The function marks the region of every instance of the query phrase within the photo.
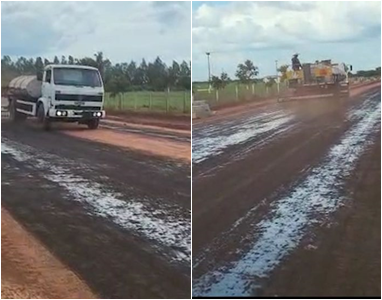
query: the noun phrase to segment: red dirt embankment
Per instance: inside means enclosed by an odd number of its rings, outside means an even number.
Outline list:
[[[107,119],[101,122],[99,130],[89,130],[84,126],[80,126],[75,123],[57,123],[53,124],[52,131],[58,131],[70,136],[83,139],[114,146],[129,150],[138,151],[150,155],[158,156],[167,159],[171,159],[183,161],[187,163],[191,161],[191,148],[190,143],[191,131],[151,125],[145,125],[126,122]],[[34,127],[38,127],[37,123],[31,120],[28,124]],[[174,136],[187,139],[189,141],[173,139]],[[132,129],[132,131],[125,131],[122,129]],[[111,126],[116,128],[107,128],[107,126]],[[159,134],[150,134],[152,132]]]
[[[160,138],[148,137],[143,135],[131,133],[121,133],[105,129],[99,129],[94,131],[84,130],[70,130],[65,131],[65,134],[75,137],[98,142],[101,143],[112,145],[123,148],[135,150],[145,153],[178,160],[182,160],[186,162],[191,162],[191,148],[190,143],[171,141]]]
[[[190,137],[191,133],[190,129],[180,129],[165,127],[157,125],[140,124],[136,123],[132,123],[127,120],[123,120],[118,118],[117,119],[113,118],[109,118],[102,121],[103,124],[108,124],[121,126],[125,126],[133,128],[142,129],[149,129],[156,130],[168,133],[172,133],[186,136]]]
[[[144,112],[146,113],[136,112],[128,112],[108,111],[106,118],[110,120],[115,120],[138,124],[146,125],[150,125],[169,128],[176,129],[187,130],[191,130],[191,115],[172,115]]]
[[[24,299],[58,299],[62,298],[69,299],[76,299],[74,298],[86,299],[97,298],[88,287],[73,272],[68,269],[47,250],[32,236],[12,218],[8,211],[3,208],[1,210],[1,241],[2,245],[1,250],[1,268],[2,274],[1,281],[2,285],[1,290],[1,295],[3,299],[15,299],[19,298]]]

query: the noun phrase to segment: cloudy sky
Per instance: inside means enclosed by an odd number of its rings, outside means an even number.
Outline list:
[[[275,59],[281,64],[290,64],[290,60],[293,53],[300,53],[300,62],[305,62],[331,58],[335,61],[352,64],[355,70],[364,69],[373,69],[381,64],[381,3],[361,1],[357,2],[298,2],[193,2],[193,27],[192,31],[193,43],[193,80],[207,80],[208,74],[206,52],[211,51],[212,74],[219,75],[224,69],[233,79],[237,64],[247,59],[251,59],[259,68],[261,76],[271,75],[275,73]]]
[[[1,2],[1,9],[1,49],[2,55],[34,57],[39,56],[50,58],[63,55],[71,55],[76,57],[91,56],[98,51],[103,51],[105,56],[110,59],[113,63],[132,60],[140,61],[143,57],[151,61],[158,55],[166,62],[170,62],[174,59],[179,61],[191,59],[191,12],[191,2],[107,2]]]

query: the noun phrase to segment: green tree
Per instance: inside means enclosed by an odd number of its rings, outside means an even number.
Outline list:
[[[288,65],[282,65],[277,69],[281,74],[280,81],[282,82],[286,80],[287,76]]]
[[[179,84],[180,74],[180,68],[179,64],[175,61],[173,61],[172,66],[171,65],[168,69],[167,84],[168,87],[173,89],[174,88]]]
[[[97,64],[95,60],[93,58],[89,57],[83,57],[85,58],[77,59],[75,60],[76,64],[81,65],[90,66],[96,68],[97,68]]]
[[[126,69],[126,73],[132,85],[139,85],[139,84],[136,79],[137,73],[137,66],[135,62],[133,61],[132,61],[127,65]]]
[[[36,72],[43,72],[44,66],[44,65],[43,61],[41,57],[37,57],[35,62],[35,66]]]
[[[7,67],[11,66],[13,63],[11,58],[9,57],[11,56],[6,55],[2,57],[1,64],[3,68],[4,66]]]
[[[181,65],[180,63],[180,76],[177,87],[182,90],[186,89],[187,90],[191,90],[191,68],[190,64],[185,61],[182,61]]]
[[[147,73],[148,71],[148,66],[144,58],[142,61],[139,67],[137,68],[134,83],[134,85],[138,85],[145,88],[146,89],[149,81]]]
[[[223,89],[224,89],[229,82],[230,80],[227,73],[223,72],[222,72],[220,76],[221,77],[216,76],[212,76],[211,79],[213,88],[218,90]]]
[[[157,57],[153,63],[149,63],[148,66],[147,71],[148,83],[151,89],[159,91],[164,91],[167,87],[167,78],[168,74],[166,65],[163,62],[160,58],[161,57]]]
[[[54,63],[69,64],[77,64],[91,66],[99,69],[104,81],[105,90],[111,92],[116,95],[125,91],[132,90],[164,90],[167,88],[182,90],[186,89],[191,90],[191,71],[190,64],[184,61],[180,64],[174,60],[169,68],[158,56],[153,62],[148,63],[143,59],[139,66],[133,61],[114,64],[104,57],[102,52],[98,52],[92,57],[75,58],[69,54],[68,59],[61,55],[61,61],[58,61],[58,56],[54,56]],[[6,84],[13,78],[22,74],[35,74],[46,66],[50,64],[49,59],[38,57],[36,59],[21,57],[14,61],[8,56],[2,56],[2,85]]]
[[[109,60],[108,59],[104,59],[103,52],[98,52],[94,54],[95,58],[95,66],[99,71],[101,75],[102,78],[104,78],[105,71],[111,64]]]
[[[237,67],[236,76],[239,80],[240,82],[244,84],[248,84],[253,81],[258,74],[258,67],[254,65],[252,61],[247,59],[244,63],[240,63]]]
[[[74,60],[73,56],[69,55],[68,58],[68,64],[73,65],[75,64],[75,60]]]
[[[67,61],[65,56],[61,56],[61,64],[67,64]]]
[[[121,74],[117,74],[119,75],[115,75],[107,84],[108,91],[110,91],[113,97],[117,95],[125,92],[129,90],[130,84],[127,78]]]

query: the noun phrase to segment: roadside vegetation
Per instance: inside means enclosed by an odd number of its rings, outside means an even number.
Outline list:
[[[275,76],[269,76],[265,78],[258,78],[259,68],[250,60],[248,59],[243,62],[238,64],[234,79],[230,78],[227,73],[223,72],[219,75],[211,75],[211,79],[210,82],[193,82],[193,88],[194,100],[205,100],[212,106],[217,106],[240,101],[247,101],[256,98],[262,98],[274,95],[277,93],[277,86]],[[284,89],[286,84],[282,82],[280,84],[280,89]],[[284,67],[284,66],[280,67],[281,71]]]
[[[105,58],[102,52],[96,52],[93,57],[76,58],[72,56],[58,58],[58,56],[54,57],[53,61],[41,57],[33,58],[18,57],[15,61],[9,56],[3,56],[1,62],[2,87],[5,87],[11,79],[20,75],[34,75],[48,64],[74,64],[91,66],[99,69],[104,82],[106,95],[105,98],[105,106],[107,109],[120,110],[143,110],[178,113],[190,113],[191,85],[191,74],[190,63],[183,61],[181,62],[173,61],[169,67],[158,57],[152,62],[148,62],[144,59],[140,62],[131,61],[113,64],[109,59]]]

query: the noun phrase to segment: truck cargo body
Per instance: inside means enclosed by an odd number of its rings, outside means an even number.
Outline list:
[[[330,60],[326,60],[321,62],[303,64],[301,70],[289,70],[286,72],[286,76],[289,89],[289,96],[282,100],[292,99],[313,98],[335,97],[334,98],[349,98],[349,86],[348,73],[346,65],[342,63],[340,64],[332,64]]]

